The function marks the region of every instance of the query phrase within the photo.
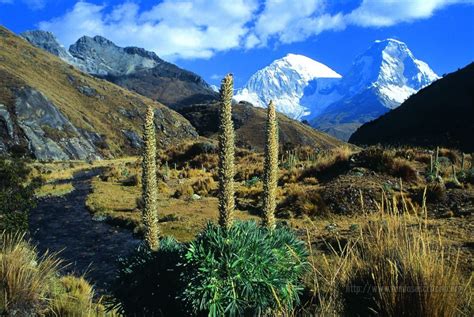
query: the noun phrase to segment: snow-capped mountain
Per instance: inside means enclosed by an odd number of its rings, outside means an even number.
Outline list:
[[[310,114],[310,110],[299,102],[304,93],[305,89],[310,81],[319,83],[315,93],[332,85],[342,77],[339,74],[325,65],[302,55],[288,54],[288,55],[271,63],[270,65],[258,71],[251,77],[243,88],[239,89],[234,97],[238,101],[247,101],[258,107],[266,107],[269,101],[273,100],[278,111],[283,113],[294,119],[299,119]]]
[[[300,102],[310,109],[318,109],[325,108],[320,114],[310,115],[305,118],[311,120],[312,125],[342,139],[348,139],[358,126],[376,118],[392,109],[397,107],[411,95],[439,78],[424,61],[416,59],[405,43],[392,39],[377,41],[365,52],[357,57],[350,69],[339,82],[324,90],[318,90],[314,93],[312,87],[315,84],[311,82]]]

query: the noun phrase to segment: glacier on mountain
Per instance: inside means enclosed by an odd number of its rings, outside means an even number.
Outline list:
[[[289,54],[282,58],[276,60],[266,67],[256,72],[241,89],[236,92],[234,99],[238,101],[247,101],[258,107],[266,107],[270,100],[274,101],[278,111],[283,113],[294,119],[299,119],[311,113],[308,108],[299,102],[302,97],[309,82],[318,81],[317,91],[324,89],[342,77],[339,74],[325,65],[302,55],[293,54]]]

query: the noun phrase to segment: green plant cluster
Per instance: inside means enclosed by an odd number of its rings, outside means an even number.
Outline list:
[[[177,298],[183,286],[181,280],[182,266],[180,266],[185,249],[185,245],[180,244],[175,240],[171,238],[165,238],[160,241],[160,248],[156,251],[151,251],[147,244],[141,245],[127,257],[119,259],[119,263],[116,278],[114,284],[112,285],[113,297],[110,302],[109,308],[114,309],[126,316],[185,316],[183,305]]]
[[[187,286],[182,297],[194,313],[204,312],[211,316],[217,316],[264,315],[278,312],[282,314],[293,308],[299,301],[299,294],[303,289],[300,278],[307,268],[307,251],[304,243],[296,237],[295,233],[284,227],[279,227],[272,232],[252,221],[235,223],[227,232],[222,228],[214,224],[210,223],[200,235],[190,245],[185,255],[185,268],[188,273],[183,276]]]
[[[41,182],[38,178],[31,181],[28,180],[30,170],[24,161],[19,159],[12,159],[0,158],[0,231],[16,232],[17,231],[24,232],[28,230],[28,212],[35,205],[34,196],[35,189],[39,187]]]
[[[299,303],[299,297],[303,289],[302,277],[308,268],[306,244],[298,238],[295,232],[281,225],[272,231],[252,221],[234,223],[228,230],[210,222],[200,235],[191,244],[181,244],[170,238],[165,238],[160,241],[160,248],[156,251],[152,251],[145,245],[140,246],[128,257],[120,260],[116,281],[113,286],[113,299],[110,307],[127,316],[192,316],[196,315],[223,316],[282,314],[291,310]]]

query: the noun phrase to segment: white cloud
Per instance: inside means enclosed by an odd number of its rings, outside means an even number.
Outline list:
[[[401,22],[410,22],[418,19],[422,19],[431,17],[435,11],[439,10],[449,5],[459,3],[472,4],[474,0],[363,0],[360,6],[345,17],[348,23],[366,27],[376,26],[377,27],[382,27],[391,26]]]
[[[78,1],[71,11],[61,17],[39,24],[40,28],[55,33],[64,44],[69,45],[83,35],[102,35],[121,45],[131,45],[144,47],[157,53],[164,58],[171,60],[178,58],[208,58],[217,52],[239,47],[248,32],[246,24],[251,19],[258,6],[257,0],[237,0],[229,1],[211,0],[180,1],[166,0],[147,11],[140,14],[138,4],[131,2],[127,2],[112,8],[110,13],[106,13],[106,7]]]
[[[264,5],[264,9],[259,15],[256,20],[254,30],[245,43],[247,48],[258,46],[266,46],[269,40],[274,38],[283,43],[290,43],[303,40],[313,35],[317,35],[324,30],[329,29],[339,29],[345,27],[340,14],[335,16],[324,13],[325,6],[323,0],[301,0],[297,1],[277,0],[267,0]]]
[[[47,0],[24,0],[20,1],[22,2],[28,6],[31,10],[38,10],[43,9],[46,5]],[[15,2],[12,0],[0,0],[0,4],[12,4]]]
[[[43,9],[46,5],[47,0],[23,0],[23,1],[30,9],[34,10],[38,10]]]
[[[70,11],[59,17],[39,23],[39,28],[54,32],[64,45],[70,45],[83,35],[101,35],[110,39],[120,46],[139,46],[155,52],[160,56],[168,60],[199,58],[208,58],[219,52],[237,48],[246,49],[265,46],[275,43],[291,43],[301,41],[328,30],[340,30],[351,25],[366,27],[382,27],[429,17],[436,11],[454,3],[473,3],[474,0],[363,0],[361,4],[351,12],[328,13],[326,5],[328,0],[195,0],[164,0],[147,11],[141,11],[139,5],[132,1],[125,0],[122,4],[116,6],[98,5],[82,1],[77,2]],[[31,3],[44,4],[46,0],[23,0]],[[4,3],[11,0],[0,0]]]

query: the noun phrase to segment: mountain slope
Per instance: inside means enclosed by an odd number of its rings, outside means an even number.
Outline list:
[[[288,54],[288,55],[271,63],[270,65],[258,71],[251,77],[243,88],[237,91],[234,99],[238,101],[247,101],[258,107],[266,107],[270,100],[274,101],[278,111],[285,114],[294,119],[298,119],[311,113],[308,108],[300,104],[300,100],[304,93],[304,91],[310,81],[317,81],[319,85],[317,91],[338,80],[341,76],[327,66],[302,55]]]
[[[327,104],[325,110],[314,118],[309,117],[313,126],[345,140],[362,124],[376,118],[399,105],[411,95],[432,82],[439,78],[426,63],[415,58],[404,42],[392,39],[377,41],[365,52],[357,57],[347,74],[337,83],[314,97],[310,94],[303,97],[306,102],[314,102],[314,107],[318,107],[320,103]],[[330,100],[329,106],[327,101]]]
[[[0,152],[25,151],[40,159],[95,159],[134,153],[140,145],[140,138],[142,126],[142,118],[147,105],[154,106],[156,115],[157,139],[162,146],[187,138],[194,138],[198,135],[189,122],[177,113],[160,104],[103,80],[98,79],[78,71],[58,58],[32,46],[26,41],[16,36],[5,28],[0,27],[0,99]]]
[[[473,139],[474,131],[474,62],[465,67],[440,79],[412,96],[399,107],[391,111],[379,118],[360,127],[350,138],[350,142],[358,144],[406,144],[428,146],[442,146],[457,147],[466,152],[474,152],[474,143]]]
[[[233,105],[233,111],[232,115],[236,134],[236,145],[241,147],[253,149],[259,151],[263,151],[265,140],[265,132],[264,134],[267,113],[266,109],[255,107],[251,104],[246,102],[241,102]],[[331,136],[316,130],[309,126],[278,113],[279,137],[280,145],[290,147],[305,145],[321,149],[328,149],[345,144],[343,142]],[[212,138],[217,138],[218,126],[218,103],[213,103],[190,106],[182,109],[180,113],[192,123],[201,135]]]
[[[116,45],[111,41],[101,36],[90,37],[84,36],[79,39],[66,51],[58,42],[52,33],[42,31],[29,31],[20,35],[36,46],[46,50],[81,70],[97,77],[104,78],[123,87],[160,102],[172,108],[178,108],[189,104],[196,100],[217,98],[217,95],[203,79],[194,73],[180,68],[159,58],[156,54],[137,47],[127,47],[123,48]]]

